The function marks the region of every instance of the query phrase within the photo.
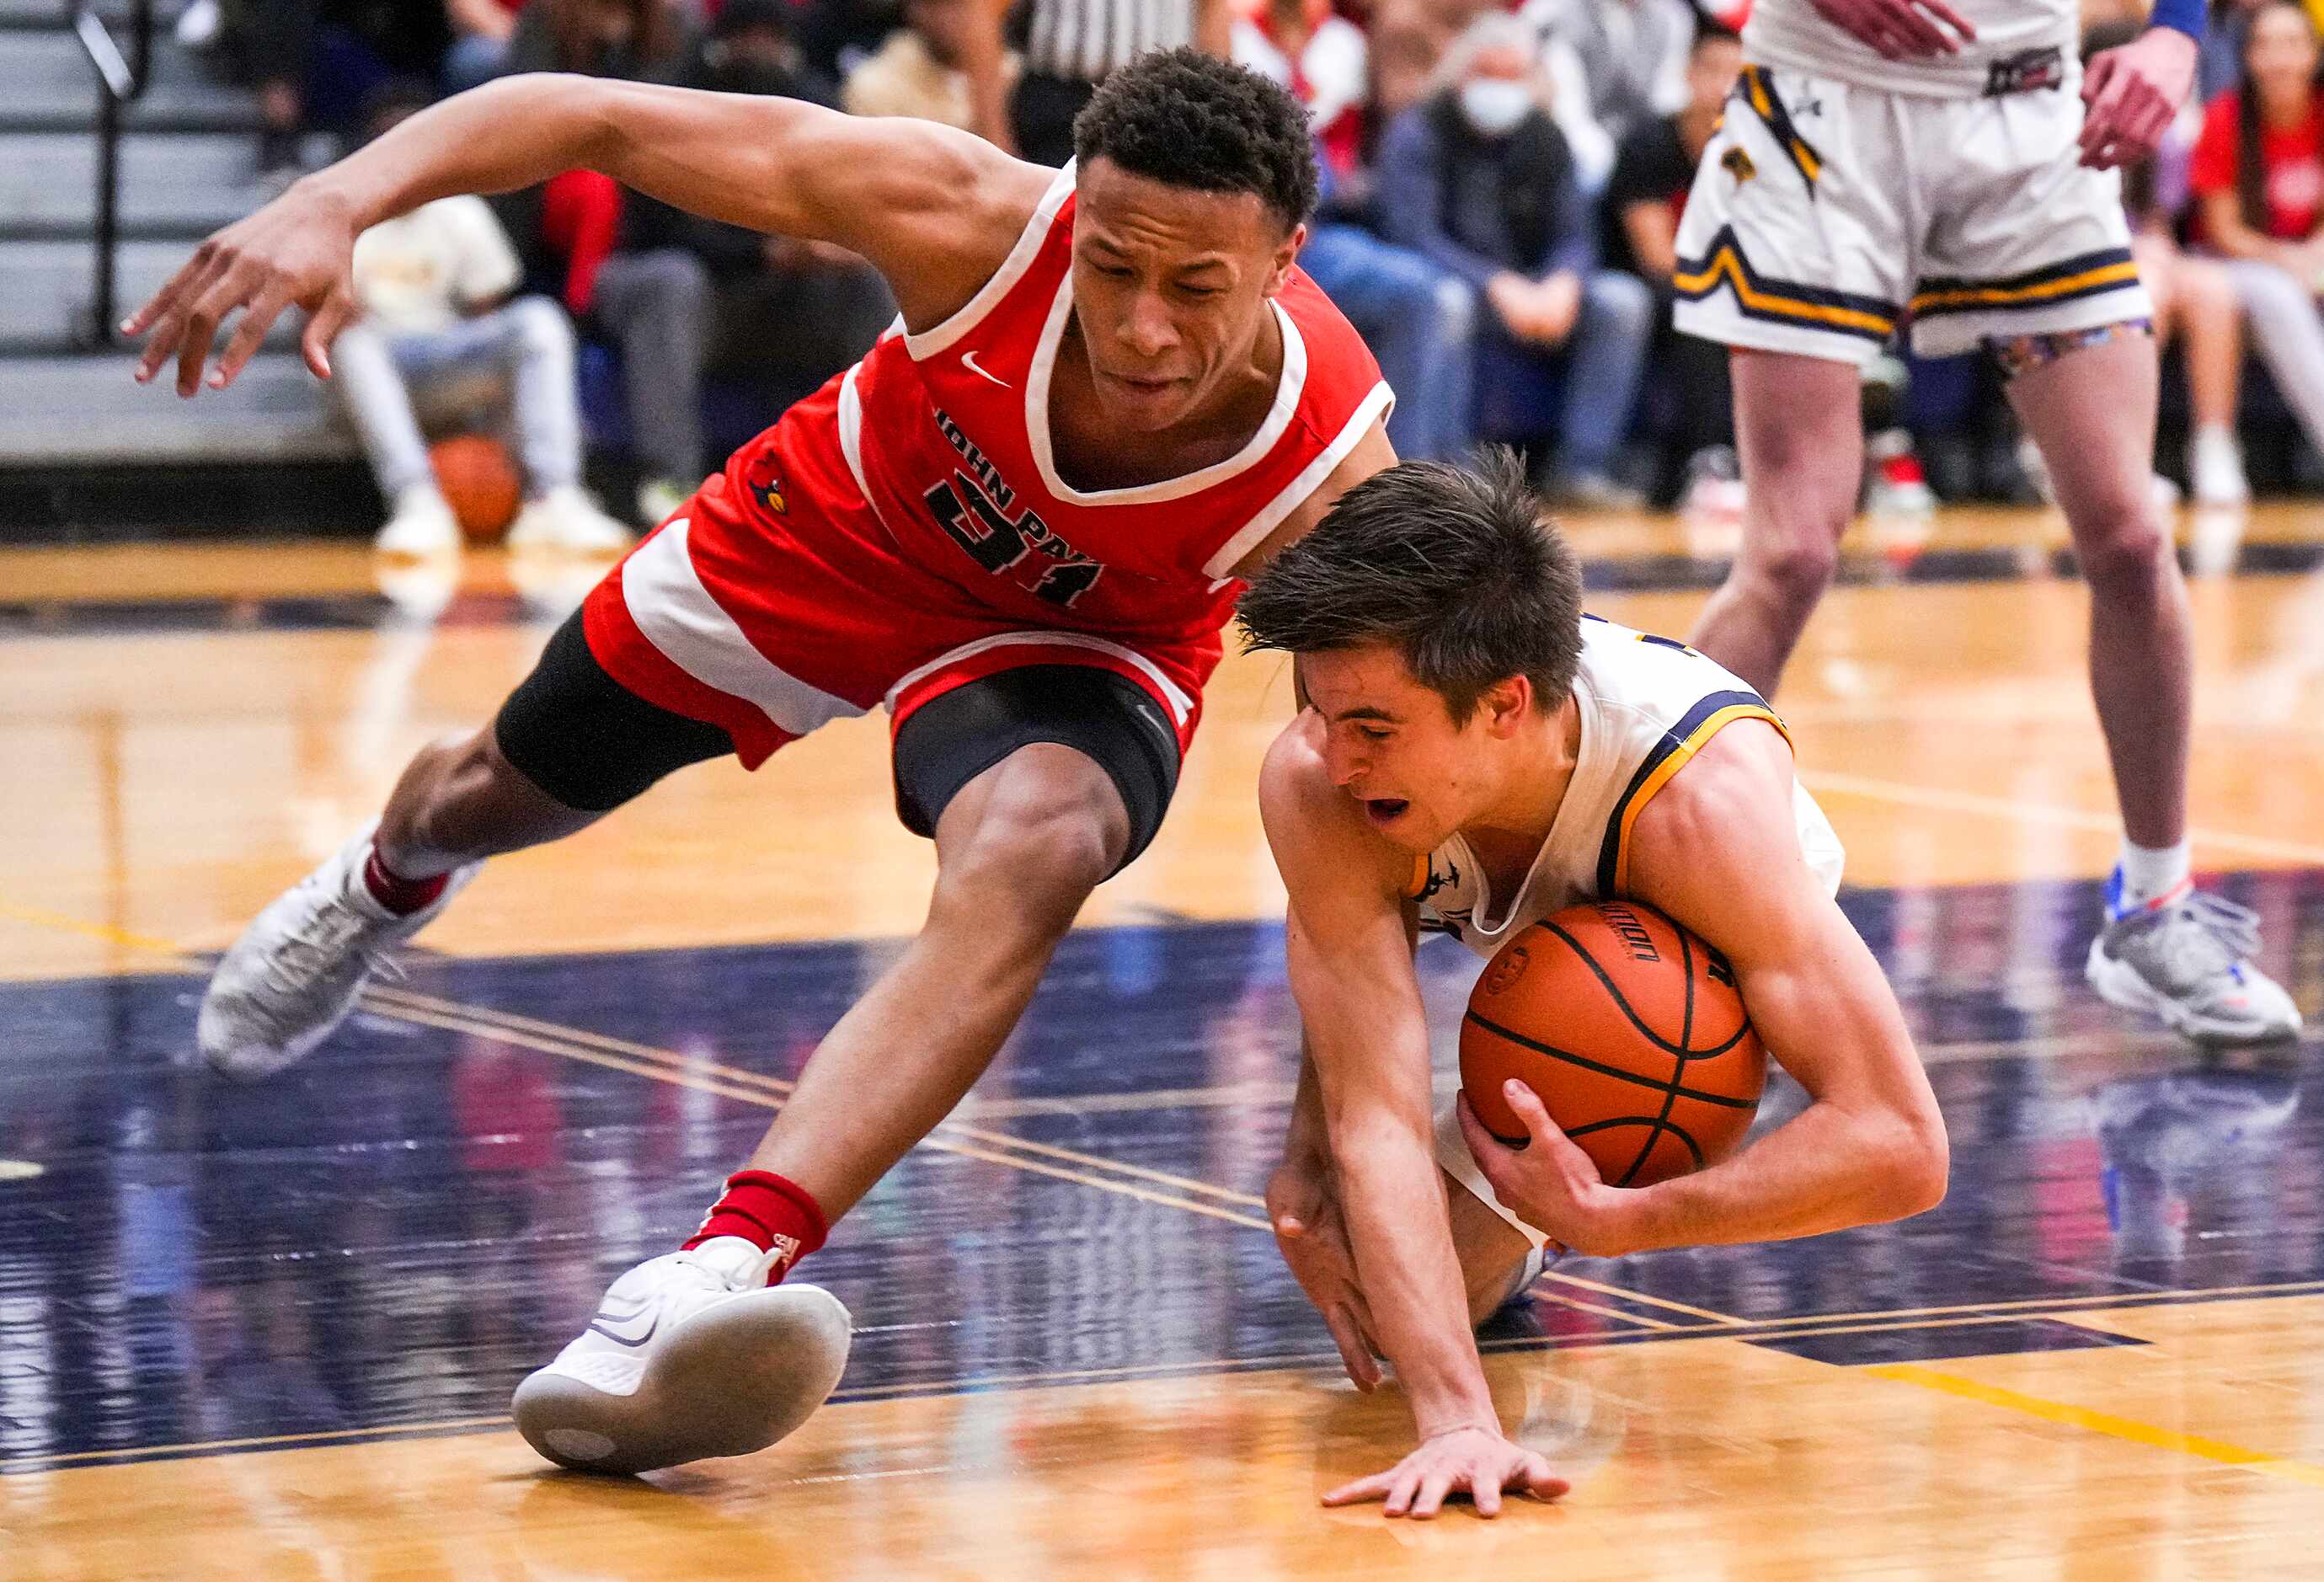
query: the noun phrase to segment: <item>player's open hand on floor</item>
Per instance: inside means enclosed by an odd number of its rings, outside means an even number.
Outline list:
[[[140,383],[149,382],[173,356],[178,362],[177,393],[185,398],[197,393],[213,344],[228,315],[240,309],[241,319],[208,381],[214,390],[228,386],[258,349],[271,326],[288,306],[299,305],[309,314],[301,346],[309,366],[319,377],[329,377],[328,347],[355,310],[351,269],[355,227],[345,201],[302,183],[240,221],[212,235],[160,291],[121,326],[124,335],[150,334],[134,375]]]
[[[1546,1500],[1563,1494],[1571,1485],[1556,1475],[1545,1457],[1511,1443],[1494,1428],[1466,1426],[1432,1435],[1392,1469],[1346,1484],[1323,1495],[1323,1505],[1337,1506],[1381,1500],[1385,1515],[1425,1520],[1435,1516],[1450,1493],[1468,1492],[1480,1517],[1499,1515],[1503,1492],[1518,1492]]]
[[[1513,1078],[1503,1088],[1508,1103],[1527,1130],[1527,1142],[1514,1148],[1500,1142],[1477,1118],[1464,1093],[1457,1099],[1458,1115],[1468,1146],[1501,1203],[1528,1224],[1548,1234],[1554,1246],[1592,1256],[1617,1256],[1628,1250],[1623,1209],[1632,1193],[1606,1184],[1594,1161],[1563,1132],[1529,1086]]]
[[[2099,169],[2136,165],[2152,155],[2191,88],[2197,60],[2197,46],[2191,37],[2171,27],[2151,28],[2131,42],[2093,56],[2085,72],[2081,93],[2086,106],[2084,126],[2080,140],[2082,164]]]
[[[1977,36],[1973,25],[1939,0],[1812,0],[1813,7],[1821,17],[1890,60],[1954,54]]]
[[[1270,1178],[1266,1195],[1268,1213],[1287,1266],[1327,1324],[1351,1383],[1369,1393],[1381,1380],[1374,1323],[1357,1281],[1351,1245],[1319,1163],[1286,1161]]]

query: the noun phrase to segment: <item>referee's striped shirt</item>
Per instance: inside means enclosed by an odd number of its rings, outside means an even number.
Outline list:
[[[1149,51],[1182,46],[1194,42],[1194,0],[1030,0],[1029,29],[1024,57],[1027,70],[1055,78],[1095,82]]]

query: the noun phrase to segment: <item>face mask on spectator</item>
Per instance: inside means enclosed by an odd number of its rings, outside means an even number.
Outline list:
[[[1463,114],[1476,132],[1487,137],[1501,137],[1513,131],[1533,107],[1530,92],[1525,84],[1503,79],[1478,79],[1462,84],[1458,97]]]

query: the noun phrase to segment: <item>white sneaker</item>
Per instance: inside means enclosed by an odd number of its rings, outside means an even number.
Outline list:
[[[792,1432],[828,1398],[844,1372],[852,1337],[850,1313],[835,1296],[811,1284],[764,1285],[771,1257],[740,1237],[720,1236],[694,1250],[654,1257],[615,1280],[589,1326],[549,1365],[523,1380],[512,1399],[516,1427],[545,1458],[576,1470],[633,1473],[762,1449]]]
[[[371,851],[374,824],[362,830],[306,878],[263,910],[241,935],[216,969],[198,1016],[198,1045],[208,1064],[222,1073],[247,1078],[270,1075],[295,1062],[321,1042],[349,1014],[362,988],[376,970],[396,971],[386,953],[434,920],[479,869],[480,863],[455,870],[437,901],[415,913],[399,916],[380,906],[363,884],[362,868]]]
[[[630,549],[633,538],[626,527],[603,512],[585,491],[574,485],[559,486],[540,498],[524,503],[505,541],[512,550],[550,549],[579,554],[617,555]]]
[[[2231,430],[2218,424],[2197,427],[2188,441],[2187,462],[2192,496],[2198,505],[2208,507],[2229,507],[2248,504],[2251,495],[2238,445]]]
[[[463,538],[450,506],[433,482],[414,484],[398,494],[391,517],[374,539],[374,548],[379,553],[416,559],[458,552]]]
[[[2086,965],[2086,977],[2102,998],[2117,1006],[2155,1016],[2174,1031],[2206,1046],[2255,1044],[2292,1039],[2301,1030],[2301,1016],[2287,992],[2250,962],[2258,947],[2257,913],[2184,883],[2169,894],[2124,913],[2119,910],[2121,878],[2118,867],[2107,884],[2108,921],[2092,942]]]

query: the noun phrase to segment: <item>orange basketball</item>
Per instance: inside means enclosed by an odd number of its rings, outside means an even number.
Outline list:
[[[1747,1018],[1731,968],[1718,952],[1658,911],[1638,902],[1598,902],[1573,906],[1525,930],[1501,948],[1474,987],[1460,1035],[1461,1071],[1470,1105],[1488,1131],[1513,1144],[1526,1140],[1525,1128],[1503,1096],[1503,1083],[1515,1077],[1533,1087],[1550,1115],[1615,1186],[1642,1186],[1691,1172],[1734,1152],[1750,1125],[1765,1087],[1766,1050]]]
[[[468,542],[481,544],[497,542],[508,529],[518,510],[521,495],[521,476],[503,445],[495,438],[479,434],[466,434],[439,440],[430,448],[430,460],[441,491]]]

